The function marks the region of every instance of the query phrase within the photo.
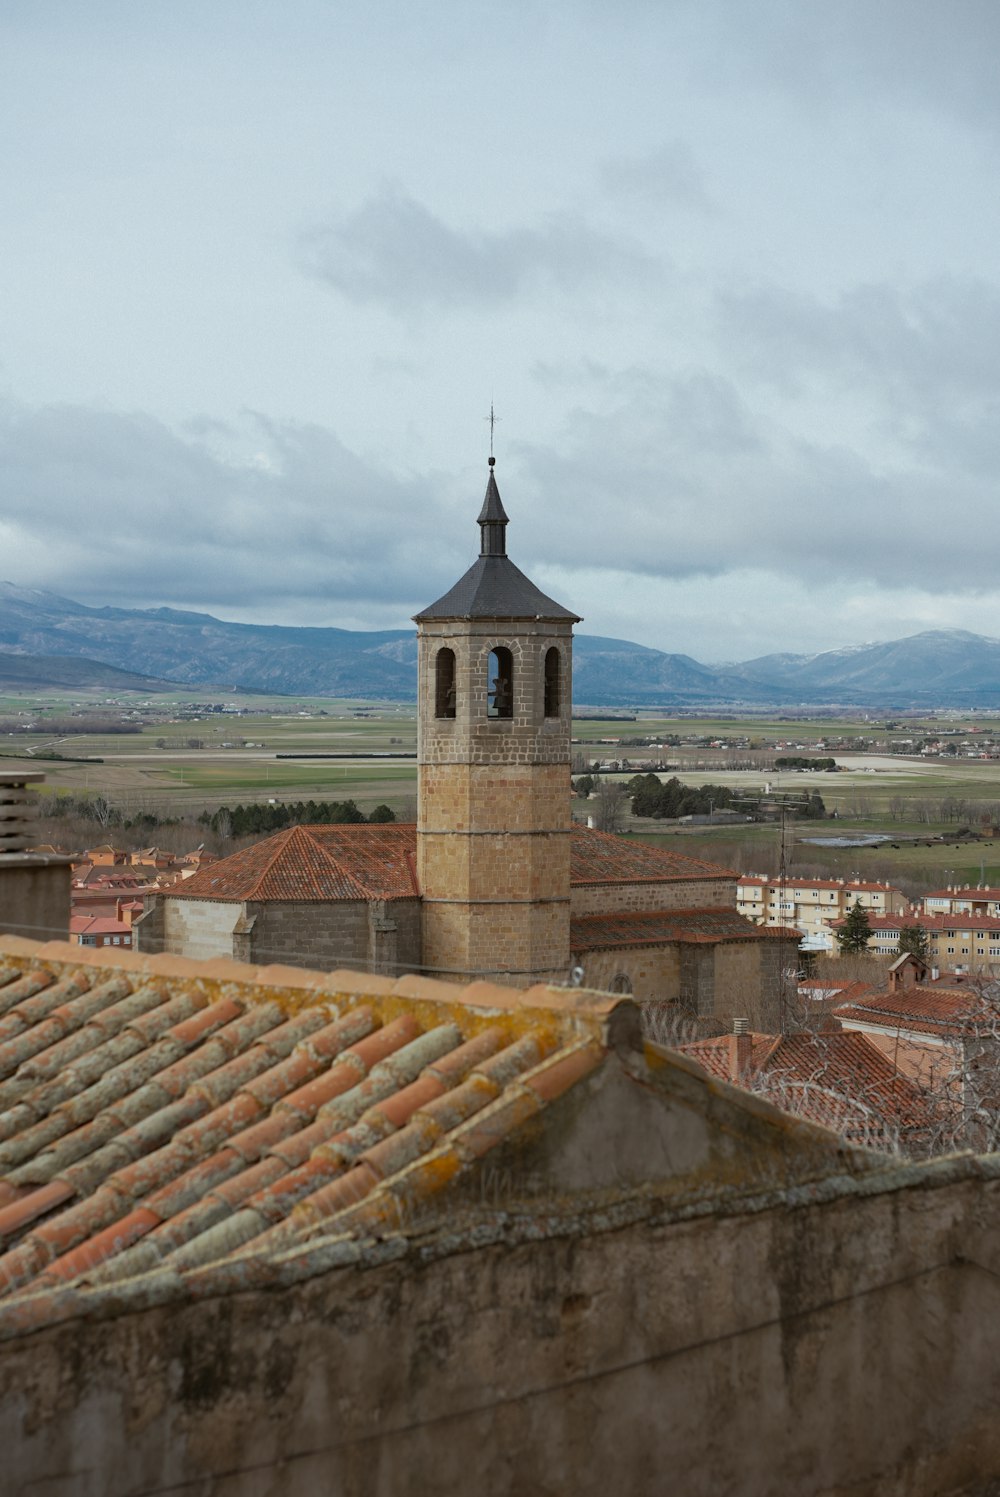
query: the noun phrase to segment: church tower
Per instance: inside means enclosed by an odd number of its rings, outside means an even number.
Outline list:
[[[506,556],[507,517],[501,501],[491,455],[485,499],[478,520],[481,532],[480,557],[452,589],[414,618],[418,628],[418,882],[422,893],[423,965],[434,975],[465,980],[483,975],[524,985],[567,973],[570,957],[570,764],[572,628],[578,617],[543,594]]]

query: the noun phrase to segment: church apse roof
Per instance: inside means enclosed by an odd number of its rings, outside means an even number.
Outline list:
[[[415,828],[409,824],[349,824],[307,825],[287,829],[217,861],[169,891],[172,897],[226,901],[326,901],[412,898],[417,895],[415,868]]]
[[[736,879],[739,875],[725,867],[611,833],[603,833],[589,828],[573,826],[571,843],[571,886],[629,882],[651,883],[674,880]]]
[[[416,829],[413,824],[349,824],[307,825],[286,829],[215,862],[182,883],[162,892],[167,898],[229,901],[324,901],[413,898],[420,896],[415,874]],[[622,837],[575,825],[571,830],[571,886],[675,881],[735,879],[737,875],[725,867]]]

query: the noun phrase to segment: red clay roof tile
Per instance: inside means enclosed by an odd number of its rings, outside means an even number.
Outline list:
[[[210,968],[171,959],[88,952],[78,958],[33,960],[30,943],[2,937],[1,991],[9,1019],[0,1048],[6,1138],[0,1144],[0,1294],[76,1281],[110,1283],[164,1264],[182,1278],[236,1251],[268,1255],[361,1210],[400,1221],[405,1199],[426,1197],[587,1074],[605,1054],[597,1034],[609,1004],[540,988],[527,995],[481,983],[466,1007],[452,985],[413,979],[398,982],[274,969],[293,999],[232,963]]]

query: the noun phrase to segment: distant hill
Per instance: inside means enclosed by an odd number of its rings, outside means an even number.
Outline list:
[[[65,688],[74,690],[99,689],[115,691],[140,691],[152,694],[177,688],[170,683],[83,658],[13,654],[0,650],[0,688],[17,689]]]
[[[861,645],[809,655],[780,654],[761,657],[730,668],[728,674],[738,676],[754,688],[765,682],[813,700],[820,698],[855,703],[883,703],[897,707],[941,705],[968,706],[1000,705],[1000,640],[960,630],[927,631],[898,640]]]
[[[148,691],[165,688],[163,683],[314,696],[374,697],[408,701],[415,698],[416,640],[412,630],[366,631],[226,623],[209,615],[167,608],[145,610],[89,607],[45,591],[0,582],[0,679],[21,685],[106,685]],[[939,706],[1000,708],[1000,641],[953,629],[811,655],[773,654],[718,669],[691,658],[612,638],[578,634],[574,649],[574,699],[583,704],[624,707],[872,707],[893,710]],[[111,672],[106,681],[93,675],[102,669]]]

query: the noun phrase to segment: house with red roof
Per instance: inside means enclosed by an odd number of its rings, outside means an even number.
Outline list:
[[[887,1053],[863,1033],[852,1030],[827,1030],[774,1035],[754,1033],[745,1022],[737,1019],[733,1034],[681,1044],[677,1048],[716,1075],[767,1098],[784,1110],[827,1126],[862,1146],[911,1153],[924,1151],[935,1139],[940,1115],[932,1100],[914,1078],[903,1071]]]

